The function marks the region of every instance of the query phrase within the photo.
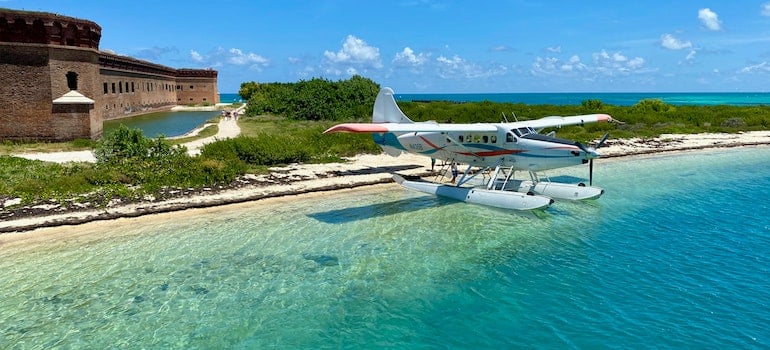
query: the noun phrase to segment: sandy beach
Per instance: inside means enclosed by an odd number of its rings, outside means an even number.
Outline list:
[[[428,158],[410,154],[393,157],[384,154],[374,155],[361,155],[348,159],[343,163],[321,164],[294,164],[283,167],[271,168],[268,175],[246,175],[237,180],[236,184],[227,187],[192,189],[179,193],[171,199],[157,200],[150,198],[140,202],[130,203],[112,202],[102,209],[81,209],[65,208],[53,203],[39,203],[29,206],[23,215],[5,215],[0,224],[0,232],[23,232],[41,228],[81,224],[96,221],[109,220],[172,212],[195,208],[204,208],[280,197],[295,196],[381,184],[392,183],[392,173],[433,178]],[[732,134],[703,134],[681,135],[668,134],[649,139],[610,139],[600,151],[605,159],[666,152],[708,149],[714,148],[770,145],[770,130]],[[239,132],[236,121],[231,118],[220,122],[220,134],[187,145],[191,155],[195,154],[202,145],[213,140],[236,136]],[[26,158],[50,161],[91,161],[86,151],[43,154],[27,154]],[[12,201],[0,202],[1,209],[14,205]]]

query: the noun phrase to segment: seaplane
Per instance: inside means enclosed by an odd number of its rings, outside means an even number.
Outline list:
[[[604,192],[602,188],[593,186],[593,160],[601,156],[597,150],[607,139],[608,133],[594,146],[590,147],[578,142],[555,137],[555,133],[541,134],[543,129],[597,122],[613,122],[613,118],[606,114],[594,114],[570,116],[550,116],[534,120],[494,123],[450,124],[432,121],[414,122],[405,115],[395,102],[393,89],[386,87],[381,90],[376,98],[373,110],[372,123],[346,123],[333,126],[323,133],[351,132],[372,134],[375,143],[391,156],[398,156],[405,151],[443,161],[454,172],[452,182],[442,181],[408,180],[398,174],[393,174],[394,180],[405,188],[471,203],[512,210],[530,210],[545,209],[558,200],[586,200],[599,198]],[[554,182],[539,175],[543,171],[589,163],[589,185]],[[468,165],[459,180],[454,179],[458,174],[457,164]],[[517,171],[529,173],[529,178],[516,179],[515,175]]]

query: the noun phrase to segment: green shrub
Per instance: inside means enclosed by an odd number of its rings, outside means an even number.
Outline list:
[[[742,118],[731,118],[724,121],[720,124],[723,127],[736,128],[745,126],[746,124]]]
[[[113,163],[125,161],[132,158],[143,158],[147,156],[149,147],[150,140],[144,137],[140,129],[130,129],[122,124],[112,132],[104,136],[98,143],[94,153],[96,158],[99,163]]]
[[[590,100],[586,100],[582,101],[581,105],[587,110],[592,111],[596,111],[601,110],[603,106],[603,102],[601,100],[595,99],[588,99]]]

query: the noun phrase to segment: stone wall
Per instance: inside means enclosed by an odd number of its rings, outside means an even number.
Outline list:
[[[191,105],[189,104],[199,105],[203,104],[212,105],[219,103],[219,97],[217,85],[217,72],[213,70],[204,70],[178,69],[176,79],[177,99],[176,103],[180,105]]]
[[[122,118],[155,111],[167,110],[176,105],[176,70],[166,67],[128,57],[109,54],[101,52],[99,60],[101,89],[95,94],[96,110],[105,120],[110,119]]]
[[[52,93],[50,89],[50,70],[48,64],[48,48],[38,45],[16,45],[0,43],[0,96],[0,138],[9,138],[13,139],[24,138],[46,138],[50,133],[49,126],[51,119],[51,109]]]
[[[99,42],[101,37],[101,26],[91,21],[45,12],[21,11],[6,9],[0,9],[0,42],[37,43],[98,49]]]

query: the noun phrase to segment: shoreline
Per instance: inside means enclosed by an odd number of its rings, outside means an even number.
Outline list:
[[[58,204],[37,203],[29,206],[29,213],[17,218],[6,215],[0,223],[0,233],[25,232],[43,228],[76,225],[92,222],[183,211],[189,209],[214,207],[232,204],[342,190],[384,184],[393,183],[391,173],[412,176],[428,177],[434,175],[430,170],[430,158],[411,154],[403,154],[398,157],[392,157],[383,153],[376,155],[360,155],[351,158],[345,163],[313,164],[293,164],[288,166],[271,168],[268,175],[245,175],[229,186],[183,190],[166,199],[151,198],[132,203],[110,202],[106,207],[95,209],[64,209]],[[695,134],[689,135],[669,134],[649,139],[610,139],[600,151],[605,159],[662,154],[673,152],[705,150],[717,148],[763,146],[770,146],[770,131],[756,131],[734,134]]]

